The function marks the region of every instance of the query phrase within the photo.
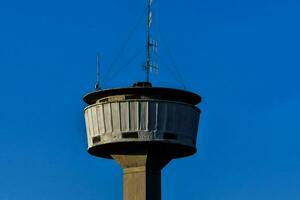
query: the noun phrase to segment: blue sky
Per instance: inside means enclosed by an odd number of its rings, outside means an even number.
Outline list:
[[[299,77],[300,31],[300,2],[296,0],[188,0],[182,1],[156,0],[154,6],[153,37],[160,43],[157,60],[160,70],[158,74],[150,76],[154,85],[181,88],[183,82],[189,90],[199,93],[203,98],[203,103],[198,106],[203,110],[198,140],[198,152],[195,156],[170,162],[163,172],[163,199],[218,200],[283,200],[300,200],[300,81]],[[98,51],[102,56],[102,84],[104,88],[127,86],[144,78],[142,67],[145,51],[125,68],[121,68],[133,54],[144,46],[144,23],[139,24],[125,51],[115,65],[111,65],[119,50],[144,9],[144,1],[100,0],[45,1],[29,0],[0,1],[0,89],[2,93],[0,119],[0,199],[7,200],[59,200],[72,199],[77,200],[122,199],[122,179],[120,167],[113,161],[88,156],[83,115],[83,95],[92,90],[95,82],[95,56]],[[170,62],[168,51],[158,33],[158,23],[184,81],[178,81],[178,73],[167,67]]]

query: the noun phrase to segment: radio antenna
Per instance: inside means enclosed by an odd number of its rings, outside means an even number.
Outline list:
[[[150,80],[150,71],[157,71],[157,65],[153,64],[152,61],[152,53],[153,49],[156,49],[157,45],[157,43],[151,39],[151,33],[152,15],[152,6],[153,0],[147,0],[148,4],[147,5],[148,14],[147,23],[147,51],[145,68],[146,74],[146,82],[149,82]]]
[[[96,80],[95,89],[97,90],[101,90],[100,83],[100,56],[98,52],[96,55]]]

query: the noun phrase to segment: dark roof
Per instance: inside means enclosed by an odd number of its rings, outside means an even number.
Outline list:
[[[153,97],[153,99],[158,99],[174,101],[178,101],[194,105],[196,105],[201,102],[201,97],[197,94],[184,90],[170,88],[154,87],[129,87],[125,88],[120,88],[101,90],[92,92],[87,94],[83,99],[86,103],[90,105],[95,103],[98,99],[101,99],[110,96],[126,94],[131,95],[137,95]]]

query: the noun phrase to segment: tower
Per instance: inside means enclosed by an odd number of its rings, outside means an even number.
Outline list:
[[[150,26],[152,18],[151,5],[152,1],[148,0],[147,58],[145,66],[146,74],[146,81],[136,83],[130,87],[102,90],[98,87],[96,91],[90,93],[85,96],[84,100],[88,105],[84,110],[87,133],[88,147],[88,151],[91,155],[115,160],[123,169],[123,200],[161,200],[161,170],[173,159],[184,157],[192,155],[196,152],[196,143],[199,119],[200,115],[200,110],[197,106],[201,101],[201,97],[194,93],[184,90],[171,88],[153,87],[149,80],[149,71],[151,67],[151,46],[153,46],[150,37]]]

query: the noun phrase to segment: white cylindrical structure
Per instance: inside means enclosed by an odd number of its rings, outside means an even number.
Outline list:
[[[89,106],[85,109],[85,115],[88,143],[89,148],[98,145],[115,142],[140,141],[162,141],[176,143],[191,146],[195,146],[197,134],[200,110],[196,107],[188,104],[157,100],[131,100],[129,101],[109,102],[103,103],[99,103]]]
[[[200,109],[193,104],[198,101],[195,94],[184,91],[165,88],[125,88],[115,90],[101,91],[91,94],[86,101],[91,103],[84,111],[87,131],[88,149],[90,153],[97,156],[110,158],[111,155],[150,149],[155,149],[167,154],[174,158],[187,156],[195,153],[198,128],[200,113]]]

